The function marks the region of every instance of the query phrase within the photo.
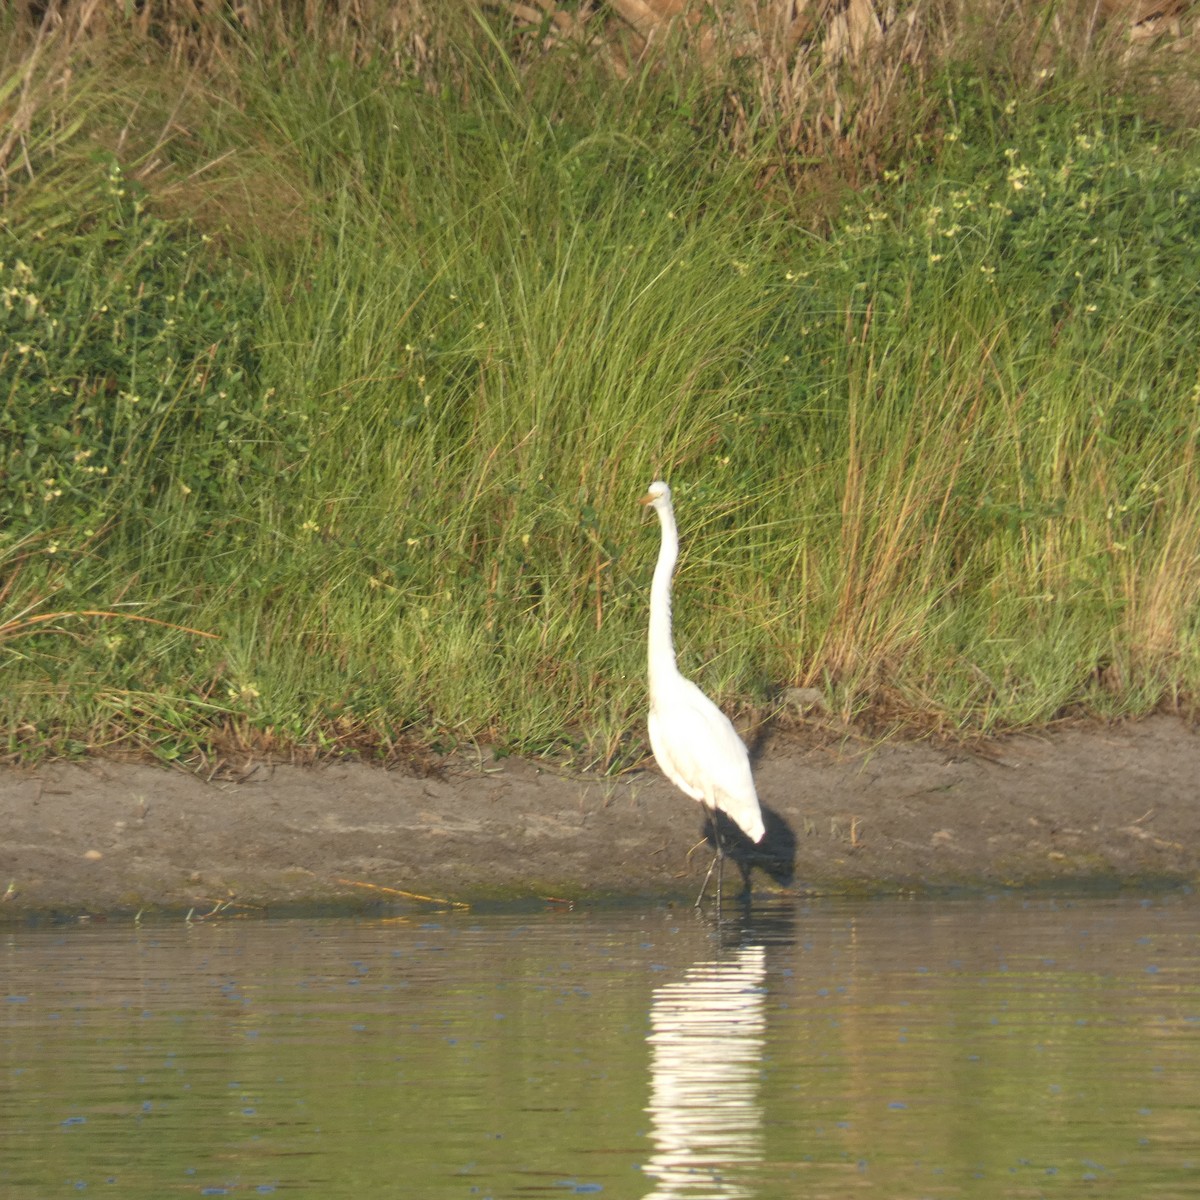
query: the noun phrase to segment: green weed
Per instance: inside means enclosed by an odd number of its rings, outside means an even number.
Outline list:
[[[646,593],[658,539],[634,501],[654,475],[672,480],[684,539],[675,608],[681,664],[723,703],[769,713],[786,685],[818,684],[842,717],[964,733],[1037,725],[1071,714],[1123,716],[1196,696],[1200,503],[1196,498],[1200,153],[1122,100],[1058,76],[1023,91],[964,68],[946,69],[944,117],[896,125],[894,153],[819,237],[793,219],[806,202],[777,185],[778,139],[745,140],[733,155],[709,73],[650,71],[621,83],[602,54],[539,56],[495,30],[409,67],[302,43],[228,49],[217,85],[149,86],[145,64],[78,70],[86,114],[64,101],[50,124],[26,121],[29,161],[0,212],[2,478],[0,482],[0,719],[11,755],[131,749],[196,761],[227,753],[392,753],[478,741],[614,768],[640,757]],[[185,110],[188,133],[162,133]]]

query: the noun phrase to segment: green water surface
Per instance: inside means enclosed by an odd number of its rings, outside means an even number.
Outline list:
[[[198,1195],[444,1198],[600,1195],[611,1197],[1192,1197],[1200,1195],[1200,900],[1177,895],[1144,898],[786,903],[734,911],[720,930],[688,910],[669,908],[347,919],[9,927],[0,931],[0,1196],[13,1200],[66,1196],[161,1197]]]

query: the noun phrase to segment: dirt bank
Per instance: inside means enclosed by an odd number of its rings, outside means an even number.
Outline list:
[[[670,788],[652,765],[616,780],[572,777],[531,761],[457,759],[426,778],[354,763],[311,768],[248,764],[240,778],[211,780],[155,766],[99,761],[0,772],[0,920],[39,911],[68,915],[161,909],[206,911],[231,901],[230,912],[329,902],[374,903],[391,895],[375,887],[469,901],[489,897],[689,896],[708,863],[706,846],[688,855],[702,835],[700,808]],[[1189,882],[1200,876],[1200,735],[1175,718],[1157,717],[1140,723],[1011,737],[967,748],[918,743],[873,744],[857,739],[778,737],[763,748],[755,767],[769,831],[752,869],[755,891],[789,888],[804,892],[926,890],[962,886]]]

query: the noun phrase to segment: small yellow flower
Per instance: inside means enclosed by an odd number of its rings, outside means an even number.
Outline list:
[[[1029,166],[1023,165],[1015,165],[1008,171],[1007,180],[1010,186],[1016,191],[1024,190],[1033,175]]]

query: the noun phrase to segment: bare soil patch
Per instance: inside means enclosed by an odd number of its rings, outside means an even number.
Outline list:
[[[159,766],[103,761],[0,770],[0,920],[36,913],[115,914],[152,910],[278,911],[299,906],[408,902],[402,892],[468,902],[491,898],[692,897],[710,860],[700,808],[668,785],[652,764],[616,779],[573,776],[532,760],[449,759],[427,777],[351,762],[309,768],[249,763],[239,777],[210,780]],[[757,891],[877,893],[1005,886],[1166,885],[1192,882],[1200,873],[1200,735],[1177,718],[1161,716],[1135,723],[1007,737],[967,747],[918,742],[870,743],[855,737],[778,735],[761,748],[755,770],[769,830],[761,848],[735,847]]]

